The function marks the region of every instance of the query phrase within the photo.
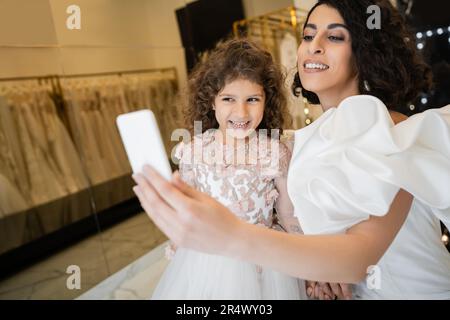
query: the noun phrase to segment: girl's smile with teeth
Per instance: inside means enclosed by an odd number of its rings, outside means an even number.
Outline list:
[[[250,121],[238,121],[230,120],[228,121],[231,126],[231,128],[236,129],[247,129],[249,124],[250,124]]]
[[[247,137],[256,129],[263,119],[265,103],[265,92],[262,86],[248,79],[238,78],[227,83],[217,95],[214,100],[214,105],[215,117],[219,126],[219,130],[222,131],[223,136],[227,136],[240,139]]]

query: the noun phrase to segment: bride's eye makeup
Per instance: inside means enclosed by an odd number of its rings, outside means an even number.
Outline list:
[[[345,36],[338,34],[331,34],[328,36],[328,40],[329,39],[334,42],[341,42],[345,40]]]
[[[338,23],[335,23],[328,25],[329,34],[327,38],[334,42],[341,42],[346,40],[347,38],[346,34],[348,31],[347,25]]]
[[[340,42],[345,41],[345,37],[341,35],[330,35],[329,34],[328,39],[334,42]],[[305,34],[304,36],[303,34],[303,40],[308,42],[313,40],[314,38],[314,36],[313,35],[309,35]]]
[[[333,42],[342,42],[346,40],[347,36],[345,35],[345,31],[346,30],[348,30],[347,26],[344,24],[337,23],[333,23],[329,25],[328,24],[327,29],[331,31],[327,37],[327,38]],[[310,23],[305,26],[305,29],[303,35],[303,40],[308,42],[313,40],[315,36],[315,34],[318,28],[315,24],[310,24]],[[345,30],[343,30],[333,30],[337,28],[342,28],[346,29]]]
[[[306,41],[310,41],[314,38],[313,37],[312,35],[305,35],[307,34],[303,35],[303,40]]]
[[[316,25],[312,24],[307,24],[304,29],[303,36],[302,35],[303,40],[308,41],[312,41],[314,37],[315,33],[314,31],[318,29],[317,28]]]

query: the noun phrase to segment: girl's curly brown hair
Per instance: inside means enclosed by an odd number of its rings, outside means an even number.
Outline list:
[[[216,96],[223,89],[227,83],[237,79],[246,79],[262,86],[266,96],[263,118],[257,129],[267,129],[269,136],[271,129],[279,129],[281,136],[284,125],[289,124],[290,118],[288,111],[284,83],[284,76],[279,67],[273,60],[271,54],[266,51],[253,42],[247,39],[232,39],[219,44],[208,56],[204,62],[198,64],[189,76],[187,97],[184,112],[186,124],[191,131],[193,131],[194,121],[202,121],[202,132],[219,126],[212,107]]]
[[[403,18],[388,0],[319,0],[317,4],[309,11],[305,25],[314,9],[321,5],[326,5],[336,9],[340,13],[349,29],[352,41],[352,50],[357,69],[359,84],[359,90],[361,94],[369,94],[377,97],[387,105],[388,109],[406,114],[410,113],[409,106],[422,92],[429,92],[432,82],[432,75],[430,67],[424,63],[422,58],[417,52],[413,35],[407,27]],[[377,5],[381,12],[381,29],[369,29],[366,24],[368,17],[367,8],[372,5]],[[320,104],[318,97],[315,93],[303,89],[297,71],[292,88],[294,94],[298,96],[300,87],[303,96],[311,103]],[[365,90],[364,81],[368,82],[370,91]]]

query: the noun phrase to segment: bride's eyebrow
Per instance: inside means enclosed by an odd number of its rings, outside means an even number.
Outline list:
[[[332,23],[334,24],[329,24],[328,27],[328,29],[341,28],[343,28],[347,30],[348,31],[349,31],[348,27],[344,24],[338,23]]]
[[[332,23],[327,26],[327,29],[332,29],[342,27],[340,28],[344,28],[348,31],[349,31],[348,27],[344,24],[338,23]],[[315,24],[309,23],[307,24],[306,24],[304,29],[309,28],[314,29],[312,30],[317,30],[317,25]]]

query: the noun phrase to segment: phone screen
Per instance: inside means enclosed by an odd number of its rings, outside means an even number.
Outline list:
[[[133,173],[142,173],[143,166],[147,164],[153,167],[165,178],[169,180],[172,173],[170,165],[158,127],[156,119],[152,111],[148,110],[140,110],[133,112],[124,114],[117,116],[117,123],[120,135],[122,139]]]

